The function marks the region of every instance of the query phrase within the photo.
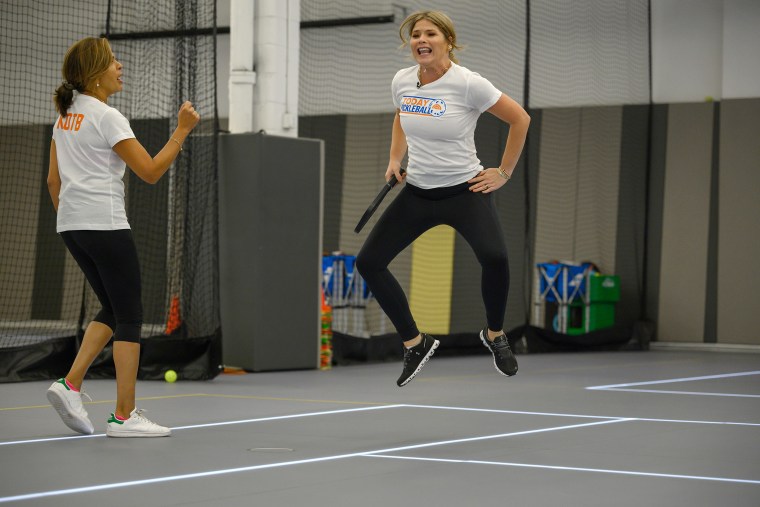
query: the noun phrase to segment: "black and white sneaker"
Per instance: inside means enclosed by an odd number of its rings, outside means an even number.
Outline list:
[[[410,382],[421,370],[425,364],[434,353],[440,342],[429,335],[422,333],[422,339],[419,344],[409,349],[405,348],[404,353],[404,361],[403,372],[396,382],[399,387],[403,386]]]
[[[506,335],[502,333],[492,341],[489,340],[487,334],[488,328],[486,327],[480,333],[481,342],[492,352],[494,359],[494,365],[499,373],[506,376],[512,376],[516,374],[518,370],[518,363],[513,353],[510,348]]]

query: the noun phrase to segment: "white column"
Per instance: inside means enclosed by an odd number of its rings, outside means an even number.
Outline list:
[[[298,75],[300,8],[300,0],[260,0],[256,3],[255,58],[257,82],[254,90],[253,131],[265,130],[268,134],[293,137],[297,137],[298,95]]]
[[[256,73],[254,69],[254,27],[255,23],[254,12],[255,4],[254,0],[230,0],[230,67],[229,90],[229,129],[231,133],[237,133],[254,132],[253,116],[254,112],[254,86],[256,82]]]

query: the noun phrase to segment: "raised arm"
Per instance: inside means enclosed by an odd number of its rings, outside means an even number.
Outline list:
[[[167,170],[178,155],[186,138],[197,124],[200,118],[190,102],[186,101],[182,105],[178,114],[178,125],[164,146],[155,157],[151,157],[139,141],[133,138],[121,141],[112,148],[139,178],[151,184],[156,183]]]

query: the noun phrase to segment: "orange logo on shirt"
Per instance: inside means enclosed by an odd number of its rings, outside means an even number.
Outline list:
[[[65,121],[63,117],[59,117],[56,127],[60,129],[77,131],[80,129],[84,116],[83,114],[67,113]]]
[[[446,112],[446,105],[445,100],[414,96],[403,96],[401,102],[400,113],[405,114],[411,114],[427,116],[440,117]]]

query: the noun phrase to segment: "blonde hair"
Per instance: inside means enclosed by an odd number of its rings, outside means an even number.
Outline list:
[[[113,55],[108,39],[102,38],[87,37],[77,42],[70,47],[66,53],[61,70],[64,81],[56,89],[53,97],[56,109],[61,116],[65,116],[73,101],[73,90],[84,93],[91,81],[99,77],[108,70],[113,60]]]
[[[451,50],[449,50],[449,59],[455,63],[459,63],[453,51],[463,49],[457,43],[456,34],[453,23],[449,16],[441,11],[430,10],[432,11],[418,11],[411,14],[401,23],[399,30],[399,35],[403,43],[402,47],[408,45],[416,23],[422,20],[427,20],[434,24],[442,33],[451,46]]]

